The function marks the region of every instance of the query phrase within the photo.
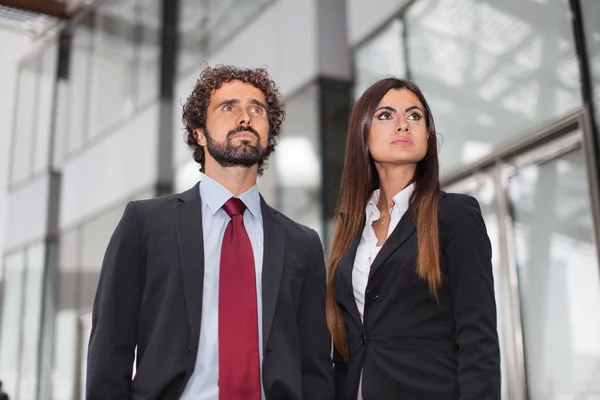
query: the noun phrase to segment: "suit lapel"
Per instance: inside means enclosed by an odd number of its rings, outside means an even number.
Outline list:
[[[357,251],[362,235],[362,228],[350,244],[346,252],[340,261],[340,264],[338,268],[338,273],[340,273],[350,292],[353,292],[352,277],[352,271]]]
[[[400,246],[410,238],[416,229],[413,221],[411,217],[411,210],[409,209],[404,214],[396,227],[384,244],[375,258],[370,268],[369,281],[388,257]]]
[[[268,206],[261,195],[261,210],[263,218],[264,235],[263,254],[262,285],[263,319],[263,352],[267,350],[267,345],[273,322],[284,264],[286,239],[284,227],[278,219],[278,212]]]
[[[348,249],[340,261],[340,264],[336,273],[340,275],[340,277],[344,283],[344,288],[348,290],[337,294],[338,300],[346,309],[358,325],[362,327],[362,322],[360,316],[354,297],[352,281],[352,271],[357,251],[362,235],[362,230],[361,228],[349,246]]]
[[[178,201],[174,206],[177,239],[179,251],[180,263],[182,271],[184,290],[190,327],[192,343],[197,346],[200,331],[203,289],[204,267],[204,255],[202,221],[202,206],[198,184],[191,189],[179,195]]]

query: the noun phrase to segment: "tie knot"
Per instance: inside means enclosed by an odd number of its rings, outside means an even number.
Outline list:
[[[236,215],[243,215],[243,214],[246,209],[246,207],[242,200],[241,201],[239,198],[231,197],[222,207],[230,217],[232,217]]]

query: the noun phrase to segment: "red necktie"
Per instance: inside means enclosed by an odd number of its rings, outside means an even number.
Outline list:
[[[250,240],[243,223],[243,214],[247,206],[238,198],[230,198],[222,207],[231,218],[225,230],[222,245],[220,264],[219,291],[219,400],[261,400],[261,396],[257,302],[254,256]]]

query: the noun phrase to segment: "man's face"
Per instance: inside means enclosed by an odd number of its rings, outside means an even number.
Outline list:
[[[264,158],[268,142],[269,126],[265,96],[261,90],[248,83],[237,80],[225,83],[212,93],[207,109],[206,130],[197,130],[197,140],[198,144],[205,147],[206,160],[213,159],[223,167],[240,166],[249,167],[255,165]]]

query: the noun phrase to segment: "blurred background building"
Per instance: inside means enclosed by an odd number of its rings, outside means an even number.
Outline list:
[[[429,99],[443,143],[439,148],[444,189],[469,193],[480,200],[492,242],[503,372],[503,399],[576,400],[600,399],[600,272],[598,259],[600,215],[599,141],[600,105],[600,2],[593,0],[145,0],[63,1],[0,0],[1,79],[0,158],[7,167],[0,214],[4,245],[0,278],[0,378],[12,399],[83,399],[86,351],[92,305],[104,250],[127,202],[184,190],[202,178],[184,142],[180,112],[203,64],[229,63],[249,67],[266,66],[285,97],[288,113],[279,144],[259,185],[266,200],[295,220],[315,228],[328,244],[344,155],[346,130],[353,101],[376,79],[392,75],[415,79]]]

